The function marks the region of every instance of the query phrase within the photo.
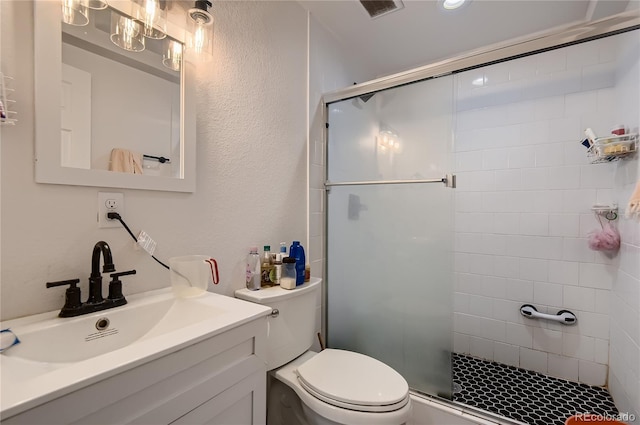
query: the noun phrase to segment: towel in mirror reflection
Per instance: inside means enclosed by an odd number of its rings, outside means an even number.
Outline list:
[[[131,150],[119,148],[114,148],[111,152],[109,167],[110,171],[138,174],[143,174],[142,161],[142,154]]]

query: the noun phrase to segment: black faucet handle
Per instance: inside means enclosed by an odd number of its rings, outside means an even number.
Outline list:
[[[71,286],[65,291],[65,303],[59,314],[60,317],[69,317],[75,315],[75,312],[79,310],[82,304],[81,299],[81,290],[76,286],[80,281],[80,279],[73,279],[54,282],[47,282],[45,286],[48,288],[67,285]]]
[[[122,282],[119,278],[123,276],[136,274],[136,270],[132,270],[128,271],[115,273],[110,274],[112,279],[109,284],[109,292],[108,299],[113,300],[119,304],[117,305],[126,304],[126,300],[122,292]]]
[[[119,277],[129,275],[133,275],[137,273],[135,269],[129,271],[114,273],[110,274],[110,278],[111,277],[113,281],[118,280]]]
[[[52,282],[47,282],[46,285],[47,288],[50,288],[59,286],[70,285],[70,289],[77,289],[76,286],[80,281],[80,279],[73,279],[69,280],[60,281]]]

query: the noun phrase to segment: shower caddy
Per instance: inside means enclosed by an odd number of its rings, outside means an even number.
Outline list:
[[[632,156],[637,150],[638,146],[638,133],[631,133],[620,135],[610,135],[603,137],[596,138],[591,146],[587,149],[587,156],[592,164],[616,161],[626,157]]]
[[[13,77],[7,76],[0,72],[0,125],[15,125],[18,120],[15,117],[18,113],[12,110],[13,106],[16,101],[9,96],[16,90],[10,86],[13,84]]]

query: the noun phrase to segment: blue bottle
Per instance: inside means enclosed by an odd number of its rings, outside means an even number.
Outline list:
[[[299,241],[293,241],[289,251],[289,256],[296,259],[295,267],[296,271],[296,286],[304,284],[305,270],[305,255],[303,246],[301,245]]]

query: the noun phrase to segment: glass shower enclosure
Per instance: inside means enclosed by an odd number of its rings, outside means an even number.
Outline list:
[[[412,390],[451,399],[452,387],[451,353],[452,345],[453,217],[454,177],[446,174],[452,169],[453,117],[453,76],[448,75],[334,102],[327,105],[328,128],[327,141],[327,260],[326,315],[327,346],[360,352],[383,361],[404,376]]]

